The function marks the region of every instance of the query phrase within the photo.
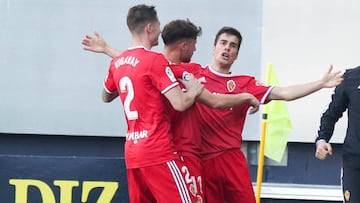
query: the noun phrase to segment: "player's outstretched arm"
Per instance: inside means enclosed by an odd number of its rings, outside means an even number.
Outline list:
[[[95,31],[94,32],[94,36],[89,35],[85,35],[85,36],[82,41],[82,45],[84,45],[83,49],[87,51],[90,51],[98,53],[103,53],[111,57],[112,58],[122,53],[118,50],[108,45],[104,39],[100,34]]]
[[[255,113],[259,108],[260,103],[259,102],[256,97],[251,94],[247,93],[231,94],[214,94],[210,92],[206,89],[204,89],[197,99],[197,101],[202,103],[212,108],[221,109],[227,109],[243,103],[249,103],[252,108],[251,112],[249,113]]]
[[[336,86],[340,84],[343,80],[343,75],[341,71],[337,71],[333,72],[333,67],[332,64],[324,76],[319,80],[313,82],[285,87],[274,87],[269,95],[268,100],[282,100],[289,101],[304,97],[317,91],[323,88],[331,88]]]

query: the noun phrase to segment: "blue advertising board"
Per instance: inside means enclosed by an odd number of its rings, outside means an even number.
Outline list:
[[[80,157],[64,157],[42,156],[2,156],[0,160],[1,165],[0,170],[0,202],[31,203],[37,203],[41,202],[48,203],[95,202],[107,203],[116,202],[128,202],[127,191],[127,186],[124,161],[120,159],[115,159]]]
[[[80,139],[67,136],[47,136],[29,135],[23,136],[9,135],[11,136],[3,135],[0,138],[0,203],[76,203],[80,202],[93,203],[129,203],[128,196],[125,163],[122,151],[123,138],[85,138]]]

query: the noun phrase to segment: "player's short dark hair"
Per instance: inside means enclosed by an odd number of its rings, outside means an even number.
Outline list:
[[[184,20],[178,19],[180,20],[174,20],[165,25],[163,29],[161,34],[164,44],[166,45],[174,43],[182,39],[197,39],[197,37],[201,35],[202,31],[201,27],[195,25],[188,19]]]
[[[214,47],[217,43],[219,36],[224,33],[231,35],[232,35],[236,36],[239,40],[239,44],[238,49],[239,50],[242,40],[242,37],[240,32],[236,29],[232,27],[222,27],[217,33],[215,38],[214,45]]]
[[[155,6],[142,4],[141,4],[133,6],[129,9],[127,17],[127,25],[131,33],[132,32],[139,32],[149,23],[154,22],[158,20],[157,13]]]

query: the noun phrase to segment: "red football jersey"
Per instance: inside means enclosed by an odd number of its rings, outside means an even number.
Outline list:
[[[125,147],[125,159],[127,168],[133,168],[144,167],[161,163],[178,158],[172,139],[173,137],[170,127],[169,108],[166,104],[167,100],[163,94],[170,89],[178,85],[173,73],[169,66],[168,62],[162,54],[147,49],[143,47],[134,47],[125,51],[120,55],[114,58],[111,62],[107,78],[104,83],[105,89],[109,92],[119,91],[118,92],[122,102],[128,129],[127,128]]]
[[[224,151],[230,149],[240,149],[242,140],[242,133],[249,106],[248,102],[229,109],[212,109],[203,104],[196,103],[198,109],[201,117],[200,129],[202,138],[202,155],[204,159],[210,158],[222,153]],[[265,102],[267,96],[272,88],[271,86],[267,86],[260,83],[253,77],[249,76],[236,76],[217,72],[210,67],[206,67],[200,73],[201,77],[200,78],[206,89],[213,93],[232,94],[242,93],[246,92],[254,95],[261,103]]]
[[[199,125],[199,115],[197,107],[194,105],[182,112],[178,112],[174,110],[170,114],[172,122],[172,131],[173,129],[175,147],[181,156],[195,156],[200,157],[201,150],[200,149],[201,143],[201,139]]]
[[[199,113],[197,107],[194,105],[182,112],[180,112],[173,110],[171,111],[170,115],[172,123],[172,131],[173,129],[175,147],[178,151],[180,156],[195,156],[200,157],[200,151],[201,139],[199,125]],[[195,74],[193,75],[198,78],[198,74],[201,69],[201,65],[194,63],[183,63],[175,65],[173,63],[171,67],[173,71],[176,78],[186,79],[186,75],[189,73]]]

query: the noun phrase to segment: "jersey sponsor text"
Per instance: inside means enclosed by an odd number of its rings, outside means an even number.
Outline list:
[[[128,141],[133,140],[135,145],[139,139],[143,139],[148,137],[148,130],[141,130],[143,131],[138,131],[127,133],[127,135],[126,136]]]

